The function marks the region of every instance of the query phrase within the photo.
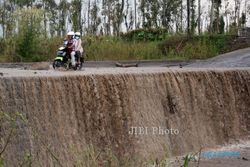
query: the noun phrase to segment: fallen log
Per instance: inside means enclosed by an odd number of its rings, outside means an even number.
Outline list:
[[[129,67],[138,67],[138,63],[136,63],[124,64],[117,62],[116,63],[116,67],[128,68]]]

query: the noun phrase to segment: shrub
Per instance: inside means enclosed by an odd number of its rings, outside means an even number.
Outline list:
[[[131,31],[127,33],[121,34],[122,39],[124,39],[128,41],[134,41],[132,40],[141,41],[160,41],[164,39],[168,36],[168,32],[167,29],[159,28],[157,29],[138,29]]]
[[[168,57],[181,57],[184,59],[204,59],[212,57],[225,52],[226,49],[229,45],[231,41],[235,40],[236,36],[228,35],[204,35],[202,36],[194,36],[190,38],[186,36],[174,36],[169,38],[165,41],[160,44],[159,47],[163,54],[167,56]]]
[[[125,41],[121,39],[117,38],[108,37],[96,38],[92,37],[89,37],[85,38],[84,42],[85,47],[84,47],[88,57],[88,60],[100,60],[98,61],[105,60],[132,60],[153,59],[161,59],[164,57],[163,56],[158,47],[158,42],[152,42],[136,41],[138,42],[132,41]]]

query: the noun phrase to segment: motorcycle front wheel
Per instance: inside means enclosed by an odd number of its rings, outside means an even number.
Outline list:
[[[53,68],[56,69],[62,66],[62,61],[58,60],[54,60],[53,64]]]

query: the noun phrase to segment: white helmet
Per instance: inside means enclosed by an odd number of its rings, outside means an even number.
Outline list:
[[[72,31],[71,31],[66,34],[69,36],[74,36],[75,33]]]
[[[80,32],[76,32],[75,35],[76,36],[81,36],[81,33]]]

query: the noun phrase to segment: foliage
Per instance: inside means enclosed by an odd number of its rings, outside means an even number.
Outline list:
[[[41,27],[42,18],[43,10],[38,9],[34,8],[29,8],[31,9],[22,9],[18,11],[17,11],[16,15],[18,19],[19,24],[19,34],[17,37],[17,54],[22,58],[25,60],[40,61],[41,59],[40,55],[37,54],[43,47],[40,45],[41,43],[39,38],[42,36],[43,31]]]
[[[39,47],[36,49],[32,50],[32,54],[27,57],[23,57],[18,54],[19,47],[23,45],[18,37],[14,37],[12,38],[3,40],[3,38],[0,42],[0,62],[20,62],[39,61],[47,61],[52,60],[55,56],[56,51],[61,44],[62,44],[63,38],[58,37],[50,38],[52,39],[47,39],[43,37],[38,37],[40,38],[36,39],[39,43],[34,47]],[[34,45],[33,43],[32,46]]]
[[[161,56],[163,56],[158,48],[158,42],[130,41],[125,41],[119,38],[107,37],[97,37],[89,36],[84,39],[85,46],[84,47],[87,54],[88,61],[89,60],[132,60],[153,59],[162,59],[165,58]]]
[[[235,41],[236,36],[232,35],[212,35],[194,36],[191,38],[181,35],[176,35],[172,36],[165,34],[165,41],[158,41],[154,38],[149,38],[146,41],[136,37],[135,40],[130,40],[126,39],[134,36],[132,36],[117,38],[119,37],[103,36],[86,36],[82,38],[84,51],[87,56],[87,60],[93,60],[97,61],[108,60],[147,60],[158,59],[163,60],[176,59],[180,60],[199,59],[206,59],[217,55],[223,53],[250,46],[249,44]],[[8,39],[0,40],[0,62],[27,61],[52,61],[55,56],[57,50],[62,44],[64,38],[56,37],[47,39],[42,36],[38,38],[39,44],[36,46],[41,48],[34,50],[32,55],[24,58],[19,55],[16,51],[20,45],[19,37]],[[152,41],[148,40],[152,39]]]
[[[0,160],[0,167],[4,167],[4,161],[1,157]]]
[[[109,148],[105,148],[101,149],[94,146],[94,145],[90,144],[82,151],[78,151],[77,153],[73,147],[72,150],[75,156],[76,155],[77,155],[77,159],[74,165],[74,166],[78,167],[87,166],[96,167],[100,166],[109,167],[118,167],[116,166],[123,167],[168,167],[169,165],[169,157],[167,149],[163,158],[164,159],[150,159],[150,158],[147,160],[140,157],[135,156],[137,155],[131,156],[132,155],[126,156],[119,156],[114,153],[114,151]]]
[[[236,37],[232,35],[205,35],[201,36],[194,36],[191,38],[189,38],[185,36],[175,36],[171,37],[164,42],[159,45],[161,46],[159,46],[165,56],[169,57],[178,57],[184,59],[204,59],[208,58],[213,57],[228,50],[228,46],[230,46],[230,42],[232,42]]]
[[[159,41],[164,39],[169,35],[167,29],[163,29],[160,28],[156,29],[139,29],[131,31],[130,32],[121,34],[122,39],[124,39],[128,41],[134,41],[132,40],[143,41]]]

